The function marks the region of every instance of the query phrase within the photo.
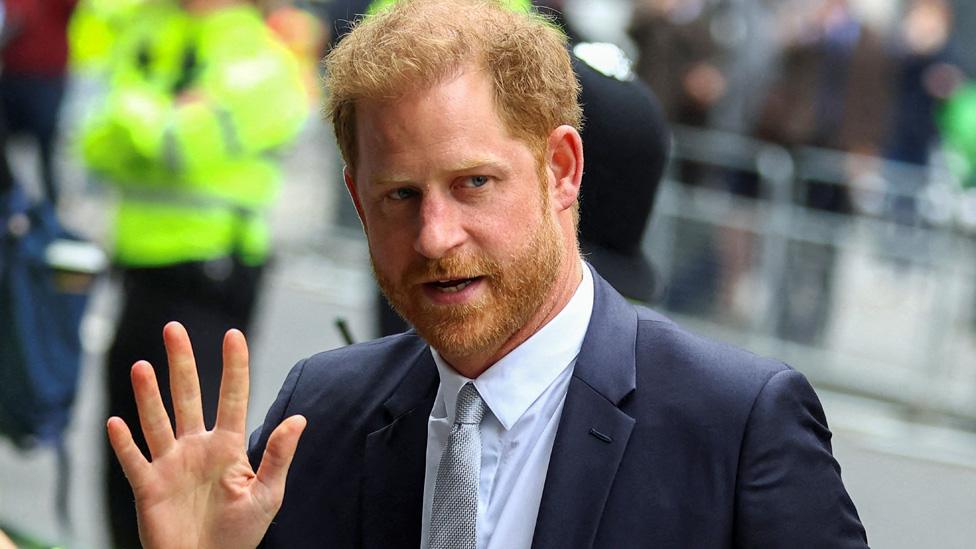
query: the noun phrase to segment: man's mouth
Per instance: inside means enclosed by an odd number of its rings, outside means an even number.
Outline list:
[[[427,285],[443,293],[456,293],[461,291],[480,278],[481,277],[476,277],[472,278],[464,278],[441,280],[428,283]]]

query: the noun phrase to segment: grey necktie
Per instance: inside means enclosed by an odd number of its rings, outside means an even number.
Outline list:
[[[456,407],[455,421],[445,450],[441,458],[435,483],[428,545],[429,549],[476,549],[476,529],[481,458],[481,446],[480,423],[484,415],[486,406],[472,383],[466,383],[459,392]]]

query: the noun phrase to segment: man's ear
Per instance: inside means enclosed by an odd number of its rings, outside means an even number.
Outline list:
[[[553,205],[560,211],[572,208],[579,196],[584,164],[582,142],[580,135],[576,129],[567,125],[562,125],[552,131],[548,139],[545,161],[550,179],[550,191]]]
[[[343,171],[343,178],[348,192],[352,200],[365,232],[367,228],[366,220],[356,184],[349,170],[349,166],[344,166]]]

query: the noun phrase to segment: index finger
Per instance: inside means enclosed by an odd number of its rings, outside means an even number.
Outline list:
[[[248,351],[245,337],[239,330],[233,329],[226,332],[223,344],[223,366],[216,422],[216,428],[237,432],[243,434],[245,429],[247,406],[249,395],[249,382]]]

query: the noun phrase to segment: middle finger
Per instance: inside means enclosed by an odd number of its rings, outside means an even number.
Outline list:
[[[189,337],[184,327],[179,322],[170,322],[164,327],[163,334],[170,370],[170,381],[174,412],[176,423],[176,437],[205,430],[201,400],[201,395],[198,374]]]

